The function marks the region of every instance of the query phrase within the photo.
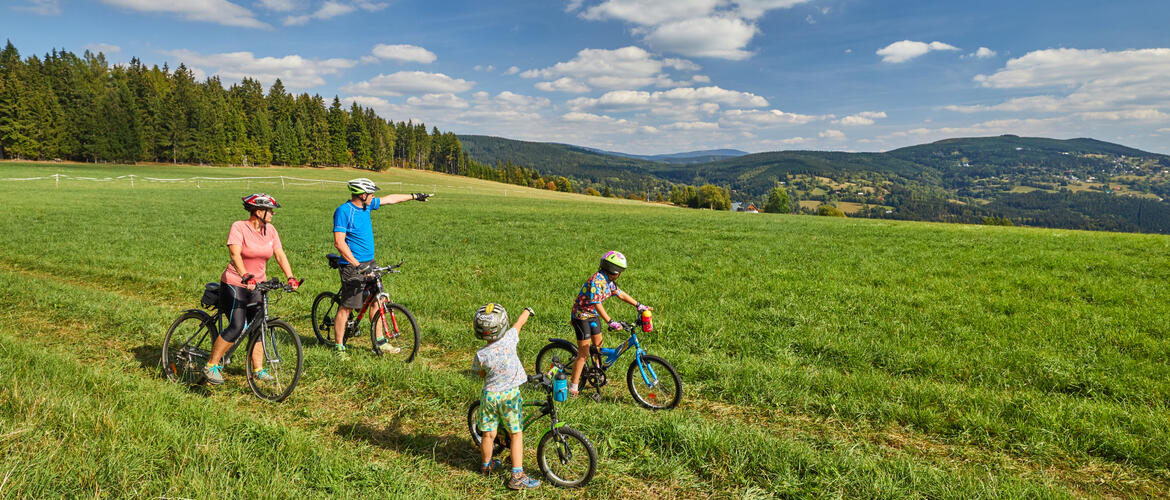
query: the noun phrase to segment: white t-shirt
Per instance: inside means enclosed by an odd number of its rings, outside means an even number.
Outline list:
[[[527,375],[517,354],[518,332],[515,328],[509,328],[500,339],[478,350],[473,361],[472,369],[477,372],[484,369],[487,373],[484,384],[484,390],[492,392],[503,392],[519,386],[527,381]]]

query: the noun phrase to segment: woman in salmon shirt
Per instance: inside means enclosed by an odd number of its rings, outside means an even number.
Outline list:
[[[255,289],[257,283],[266,280],[266,264],[270,257],[275,256],[278,265],[294,290],[300,283],[294,277],[276,229],[271,224],[274,209],[281,207],[270,195],[258,193],[242,198],[243,206],[250,214],[249,219],[232,223],[227,240],[230,262],[221,276],[220,309],[228,317],[228,324],[215,341],[204,373],[208,382],[214,385],[223,384],[221,358],[243,331],[246,320],[252,318],[259,310],[261,295]],[[258,380],[268,380],[273,377],[262,366],[263,356],[259,342],[251,353]]]

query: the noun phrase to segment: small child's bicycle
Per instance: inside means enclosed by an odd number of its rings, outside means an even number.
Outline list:
[[[372,351],[381,357],[388,352],[395,353],[407,363],[411,362],[417,353],[420,343],[420,333],[418,325],[411,312],[403,306],[391,301],[383,286],[382,277],[387,274],[397,273],[403,262],[393,265],[373,268],[370,277],[365,283],[365,299],[361,308],[351,311],[348,318],[343,343],[361,333],[361,319],[368,316],[370,324],[369,331]],[[335,341],[333,333],[335,316],[340,305],[340,292],[321,292],[314,300],[311,311],[311,320],[315,335],[321,345],[333,345]],[[377,334],[379,324],[388,345],[398,350],[379,348]],[[330,268],[338,269],[340,256],[336,254],[326,254]]]
[[[550,482],[560,487],[571,488],[581,487],[589,483],[596,471],[597,454],[593,445],[585,435],[559,420],[554,397],[553,378],[542,373],[529,376],[528,383],[538,387],[547,393],[544,402],[526,402],[523,406],[535,407],[538,411],[527,418],[522,425],[526,434],[530,425],[546,415],[550,417],[550,428],[540,439],[536,451],[536,461],[541,471]],[[480,449],[482,438],[477,425],[480,401],[476,400],[468,407],[467,424],[475,448]],[[496,436],[492,455],[511,448],[510,436],[506,430],[501,429]],[[557,370],[564,370],[563,366],[555,358],[549,363]]]
[[[615,349],[591,347],[591,353],[581,374],[581,392],[592,386],[595,390],[594,401],[601,401],[600,388],[608,383],[606,372],[627,350],[634,349],[634,359],[629,365],[626,376],[627,387],[637,403],[646,408],[653,410],[673,409],[680,402],[682,393],[681,380],[675,368],[663,358],[647,354],[638,339],[637,332],[644,323],[639,317],[634,324],[621,322],[624,330],[629,332],[629,337]],[[549,338],[549,343],[539,353],[536,359],[536,370],[541,373],[547,372],[552,366],[549,360],[561,358],[569,360],[564,364],[571,370],[578,354],[578,347],[570,341],[558,338]]]

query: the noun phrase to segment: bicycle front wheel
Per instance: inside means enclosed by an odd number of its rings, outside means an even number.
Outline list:
[[[203,369],[209,359],[215,335],[214,328],[209,315],[203,311],[191,310],[181,315],[173,322],[164,339],[160,360],[163,374],[170,381],[193,385],[200,383],[204,378]]]
[[[249,339],[246,352],[248,384],[256,396],[269,401],[280,402],[289,396],[295,387],[303,370],[303,354],[300,338],[289,324],[279,320],[272,320],[267,323],[267,328],[258,328]],[[255,366],[252,354],[255,348],[261,350],[262,366]],[[255,370],[263,370],[260,374]]]
[[[401,359],[406,363],[410,363],[416,355],[420,344],[420,332],[416,321],[412,314],[402,305],[386,301],[384,303],[385,317],[381,310],[375,310],[371,317],[370,334],[373,351],[378,355]],[[385,344],[381,343],[378,334],[380,324],[385,335]]]
[[[334,321],[340,303],[337,295],[331,292],[321,292],[314,300],[311,311],[311,318],[314,333],[320,345],[327,345],[331,346],[335,343],[334,330]]]
[[[481,449],[482,438],[482,434],[478,428],[479,409],[481,402],[477,399],[469,406],[467,417],[467,424],[473,445],[477,449]],[[510,447],[510,436],[504,429],[498,429],[497,435],[494,441],[492,456],[496,455]]]
[[[654,410],[672,409],[681,401],[681,380],[675,369],[665,360],[659,357],[651,355],[642,355],[640,365],[637,359],[630,364],[627,374],[627,385],[631,394],[638,403],[646,408]]]
[[[551,430],[543,435],[538,445],[536,458],[540,469],[547,479],[557,486],[571,488],[582,487],[591,480],[596,470],[597,456],[594,445],[580,432],[565,425],[557,429]]]

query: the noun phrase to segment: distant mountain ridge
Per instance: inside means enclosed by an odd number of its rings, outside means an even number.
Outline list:
[[[823,151],[780,151],[749,154],[718,150],[649,156],[629,155],[564,144],[536,143],[483,136],[460,136],[464,148],[474,158],[489,163],[508,162],[567,177],[586,180],[585,185],[613,189],[617,195],[665,193],[675,186],[712,184],[730,189],[732,200],[761,203],[772,188],[782,184],[804,209],[827,203],[841,206],[854,215],[922,220],[976,222],[986,217],[1014,220],[1018,223],[1055,227],[1170,233],[1170,185],[1170,156],[1089,138],[1057,139],[1005,135],[993,137],[954,138],[877,153],[854,153]]]
[[[609,151],[585,147],[580,148],[598,153],[665,163],[686,164],[704,163],[742,156],[750,154],[748,152],[732,149],[701,150],[677,153],[654,155],[639,155]]]

